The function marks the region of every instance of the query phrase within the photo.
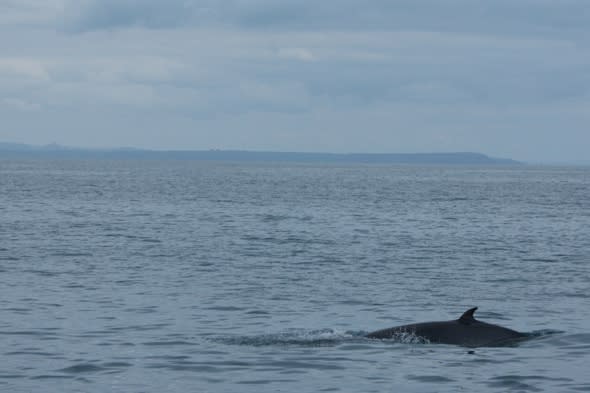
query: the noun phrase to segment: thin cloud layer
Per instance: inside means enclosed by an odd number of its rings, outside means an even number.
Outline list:
[[[0,131],[0,139],[20,142],[107,146],[128,145],[155,148],[217,148],[384,152],[473,150],[517,159],[567,161],[583,160],[586,153],[580,146],[590,143],[588,106],[590,99],[590,59],[588,15],[584,1],[412,1],[340,1],[336,2],[268,1],[55,0],[49,1],[26,0],[0,3],[0,115],[9,126]]]
[[[587,33],[588,17],[586,0],[504,0],[492,1],[454,0],[442,2],[437,0],[345,0],[317,2],[294,0],[275,1],[268,0],[76,0],[67,3],[68,23],[81,31],[136,26],[149,28],[204,27],[229,27],[253,29],[320,31],[330,30],[351,31],[381,30],[392,31],[407,30],[501,34],[566,34]]]

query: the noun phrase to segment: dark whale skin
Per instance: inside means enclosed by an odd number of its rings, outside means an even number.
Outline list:
[[[431,343],[436,343],[456,345],[468,347],[482,347],[505,346],[523,339],[527,337],[526,334],[505,327],[476,320],[473,315],[477,307],[467,310],[458,320],[428,322],[405,325],[379,330],[366,335],[367,338],[378,339],[389,339],[406,335],[412,335],[426,340]]]

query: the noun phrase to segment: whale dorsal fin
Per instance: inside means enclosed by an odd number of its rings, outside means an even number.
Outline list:
[[[469,324],[476,321],[474,317],[474,312],[479,308],[477,307],[473,307],[465,312],[459,319],[459,322],[466,324]]]

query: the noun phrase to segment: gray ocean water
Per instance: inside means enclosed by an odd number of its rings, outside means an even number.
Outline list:
[[[0,392],[571,392],[590,391],[590,168],[518,167],[442,167],[160,161],[0,160]],[[517,346],[469,349],[456,346],[368,339],[361,337],[369,331],[410,322],[455,319],[470,306],[479,306],[478,318],[537,335]]]

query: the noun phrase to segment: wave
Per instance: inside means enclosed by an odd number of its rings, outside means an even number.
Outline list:
[[[302,346],[309,347],[336,346],[341,344],[360,343],[369,343],[404,344],[408,345],[419,344],[430,344],[430,341],[423,337],[418,336],[410,332],[401,332],[386,340],[377,340],[366,338],[367,331],[344,331],[328,328],[324,329],[289,329],[283,332],[248,336],[219,336],[211,338],[210,340],[218,343],[229,345],[254,346],[258,347],[263,346]],[[544,339],[564,332],[556,330],[544,329],[527,333],[527,341],[531,340]]]
[[[291,329],[278,333],[265,334],[249,336],[225,336],[215,337],[210,340],[220,343],[228,345],[261,346],[304,346],[309,347],[334,346],[346,343],[370,343],[376,341],[365,336],[369,332],[361,331],[342,331],[328,328],[315,330],[303,329]],[[425,344],[430,341],[411,333],[403,332],[387,341],[387,343],[410,344]]]

